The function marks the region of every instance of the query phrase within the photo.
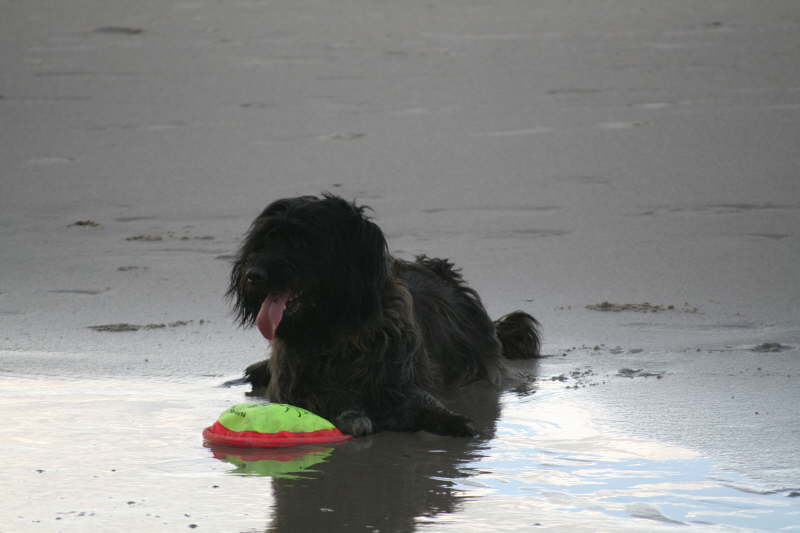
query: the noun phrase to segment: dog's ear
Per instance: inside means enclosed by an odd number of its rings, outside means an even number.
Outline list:
[[[353,273],[357,279],[353,279],[353,284],[359,287],[360,303],[362,311],[362,318],[366,319],[381,311],[383,304],[383,290],[388,274],[388,255],[387,244],[382,231],[376,224],[362,216],[358,230],[354,236],[355,256],[357,268]]]
[[[383,306],[383,293],[384,285],[389,274],[389,259],[386,240],[380,228],[365,215],[366,208],[336,197],[326,196],[326,200],[335,202],[338,208],[346,210],[347,223],[340,226],[343,233],[338,240],[339,249],[335,253],[340,270],[337,278],[344,282],[339,285],[340,292],[339,301],[342,305],[340,318],[344,324],[351,324],[355,327],[361,327],[366,322],[379,317]]]

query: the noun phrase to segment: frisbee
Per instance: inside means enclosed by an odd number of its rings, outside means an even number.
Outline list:
[[[349,439],[351,436],[343,433],[327,420],[307,410],[287,404],[269,403],[244,403],[232,406],[221,414],[215,423],[203,430],[203,438],[209,443],[218,445],[253,448],[265,448],[286,447],[307,444],[333,443]]]

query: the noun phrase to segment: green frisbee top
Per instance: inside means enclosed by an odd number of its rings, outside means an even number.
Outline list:
[[[203,432],[204,439],[212,444],[243,447],[281,447],[312,443],[326,443],[342,441],[352,437],[339,430],[329,421],[307,410],[286,404],[264,403],[245,403],[235,405],[224,411],[213,425],[206,428]]]

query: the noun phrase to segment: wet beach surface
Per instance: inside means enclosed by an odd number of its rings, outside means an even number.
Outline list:
[[[55,4],[35,1],[0,3],[0,161],[0,416],[4,417],[0,531],[438,531],[688,531],[789,530],[800,526],[800,340],[800,151],[800,10],[795,2],[536,2],[349,2],[157,1],[112,6],[69,0]],[[471,440],[389,432],[328,447],[248,455],[203,446],[200,434],[227,406],[247,400],[244,388],[219,387],[267,351],[259,333],[236,329],[223,298],[231,255],[250,221],[270,199],[325,190],[370,204],[395,253],[451,257],[481,294],[492,316],[523,308],[544,323],[546,358],[512,368],[513,378],[501,392],[477,386],[459,392],[450,401],[478,421],[483,437]]]
[[[334,445],[260,451],[203,447],[199,433],[224,409],[244,398],[211,379],[43,377],[3,376],[2,403],[7,435],[3,484],[7,531],[101,531],[124,526],[133,531],[169,531],[198,527],[213,531],[414,531],[518,531],[536,527],[553,530],[654,531],[688,525],[693,530],[778,530],[797,524],[797,494],[784,483],[796,478],[795,443],[786,443],[786,429],[765,427],[756,413],[738,413],[743,405],[759,405],[772,424],[786,405],[765,405],[764,397],[750,391],[742,402],[714,408],[719,393],[693,396],[713,413],[705,417],[672,400],[683,387],[668,384],[677,377],[667,370],[663,378],[628,378],[584,366],[570,370],[576,361],[548,360],[518,367],[526,379],[500,394],[484,387],[469,387],[451,402],[473,416],[483,432],[479,439],[453,439],[424,434],[385,433]],[[776,441],[756,436],[753,426],[778,433]],[[688,445],[676,444],[683,434],[689,434]]]

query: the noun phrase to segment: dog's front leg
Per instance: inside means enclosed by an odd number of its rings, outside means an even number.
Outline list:
[[[266,396],[267,392],[267,388],[270,382],[271,376],[271,372],[269,364],[269,359],[249,365],[246,369],[244,373],[245,374],[244,381],[251,384],[252,390],[247,394],[250,396]]]

